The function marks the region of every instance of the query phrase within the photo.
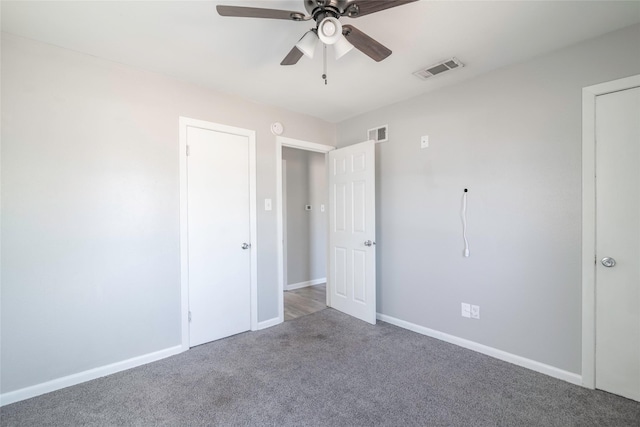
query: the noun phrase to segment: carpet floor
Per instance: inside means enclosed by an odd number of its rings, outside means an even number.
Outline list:
[[[496,359],[381,322],[373,327],[330,308],[262,331],[245,333],[200,346],[170,358],[3,407],[0,411],[0,425],[5,426],[110,426],[114,425],[141,426],[383,426],[640,426],[640,403],[599,391],[588,390]]]

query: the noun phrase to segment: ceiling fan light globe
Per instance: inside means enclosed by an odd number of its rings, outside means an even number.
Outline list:
[[[314,31],[309,31],[297,42],[296,46],[303,54],[311,59],[313,58],[318,42],[318,37]]]
[[[342,26],[338,19],[332,17],[328,17],[323,19],[320,23],[318,27],[318,36],[323,43],[330,45],[335,44],[342,36]]]
[[[346,54],[351,51],[354,47],[345,37],[341,35],[334,45],[335,60],[339,59]]]

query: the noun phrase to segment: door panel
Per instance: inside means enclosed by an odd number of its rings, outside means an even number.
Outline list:
[[[596,103],[596,388],[640,401],[640,88],[597,96]],[[605,267],[601,261],[604,257],[615,258],[616,266]]]
[[[242,250],[242,243],[251,243],[250,214],[249,152],[249,139],[244,136],[193,127],[187,127],[187,142],[190,151],[187,161],[188,197],[188,248],[190,331],[190,347],[249,330],[251,326],[251,261],[250,250]]]
[[[365,246],[366,241],[375,242],[375,143],[370,141],[329,152],[329,187],[331,206],[330,212],[329,253],[329,275],[330,303],[333,308],[373,324],[376,322],[375,245]]]

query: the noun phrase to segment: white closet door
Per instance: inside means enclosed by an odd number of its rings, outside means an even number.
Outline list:
[[[250,202],[249,139],[245,136],[194,127],[188,127],[187,132],[187,143],[190,151],[187,158],[188,200],[188,268],[190,324],[189,333],[189,343],[191,347],[249,330],[251,326],[251,252]]]
[[[640,87],[598,96],[596,100],[596,293],[596,387],[635,400],[640,400]]]

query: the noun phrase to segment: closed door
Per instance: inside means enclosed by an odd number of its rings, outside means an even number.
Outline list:
[[[249,330],[251,326],[251,270],[250,183],[249,158],[250,142],[247,136],[195,127],[187,127],[187,142],[189,153],[187,158],[188,214],[188,270],[190,323],[189,328],[189,343],[191,347]]]
[[[596,357],[596,388],[640,401],[640,87],[598,96],[596,100]]]
[[[329,253],[329,299],[331,307],[372,324],[376,324],[375,215],[375,142],[369,141],[329,152],[329,186],[330,208]]]

